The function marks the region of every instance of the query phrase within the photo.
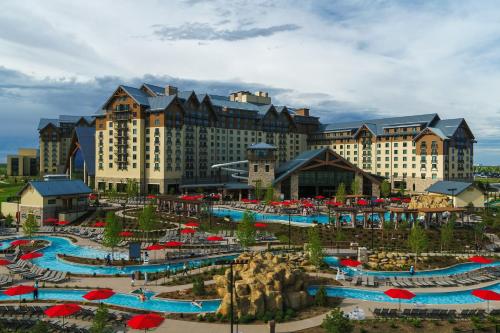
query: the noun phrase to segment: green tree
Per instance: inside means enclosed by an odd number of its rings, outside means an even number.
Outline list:
[[[122,230],[122,226],[120,222],[117,218],[114,212],[108,212],[106,216],[106,223],[103,236],[103,245],[110,248],[112,253],[112,258],[114,258],[114,249],[120,242],[122,238],[118,235]]]
[[[138,218],[139,227],[146,235],[146,239],[148,242],[149,238],[149,232],[155,228],[156,222],[155,214],[153,205],[149,204],[150,205],[145,206],[140,214]]]
[[[354,326],[350,320],[345,316],[343,311],[338,308],[334,308],[326,317],[323,321],[321,327],[325,329],[329,333],[352,333],[354,329]]]
[[[13,224],[14,220],[13,216],[10,214],[8,214],[5,218],[5,226],[9,227],[10,226]]]
[[[322,263],[324,255],[323,249],[318,228],[316,227],[309,227],[308,230],[308,241],[306,249],[309,254],[309,259],[313,265],[319,269]]]
[[[42,320],[38,320],[34,326],[30,328],[27,332],[32,333],[45,333],[50,332],[50,329],[47,322]],[[3,330],[0,332],[8,332],[8,330],[4,331]]]
[[[385,180],[381,183],[380,188],[380,192],[382,197],[388,197],[391,193],[391,184],[386,180]]]
[[[398,189],[399,195],[402,197],[404,197],[406,191],[406,187],[404,186],[406,186],[405,182],[401,182]]]
[[[344,203],[346,198],[346,190],[345,185],[343,182],[339,184],[336,194],[336,201],[339,202]]]
[[[443,251],[443,249],[449,249],[449,247],[453,239],[454,227],[455,222],[453,218],[451,218],[448,222],[442,225],[440,229],[440,239],[441,251]]]
[[[321,307],[327,306],[328,301],[327,294],[326,290],[324,286],[320,286],[317,290],[314,299],[314,303],[318,306],[323,306]]]
[[[28,215],[22,226],[23,232],[24,234],[30,238],[38,231],[39,227],[34,215],[32,214],[28,214]]]
[[[127,179],[126,190],[128,196],[130,197],[134,197],[138,196],[139,192],[139,186],[136,180],[132,179]]]
[[[112,327],[109,323],[110,323],[109,318],[109,312],[107,307],[105,304],[101,303],[95,313],[90,329],[90,333],[111,333],[114,331]]]
[[[424,229],[420,227],[421,226],[417,223],[416,222],[410,232],[408,239],[408,244],[410,248],[415,254],[415,263],[414,265],[416,269],[418,255],[426,249],[428,243],[428,239]]]
[[[194,295],[199,296],[205,295],[205,293],[206,293],[204,280],[200,277],[195,277],[193,281],[193,286],[192,290]]]
[[[266,189],[266,190],[265,194],[264,199],[266,202],[270,202],[274,200],[274,189],[272,185],[269,185]]]
[[[486,228],[486,224],[483,220],[482,222],[476,223],[475,223],[473,227],[475,240],[476,248],[477,249],[479,249],[481,243],[484,237],[484,235]]]
[[[251,211],[246,210],[243,215],[242,221],[238,224],[236,234],[238,240],[242,247],[246,248],[254,243],[255,241],[256,232],[254,222],[255,224],[255,216]]]
[[[351,184],[351,189],[350,187],[351,193],[351,194],[356,195],[358,195],[362,193],[361,182],[359,178],[357,177],[356,176]]]

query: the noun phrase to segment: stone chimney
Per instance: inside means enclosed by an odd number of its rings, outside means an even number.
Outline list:
[[[309,109],[307,108],[300,108],[295,110],[295,114],[301,116],[309,116]]]
[[[170,95],[176,95],[178,92],[178,88],[174,86],[168,85],[165,88],[165,95],[169,96]]]

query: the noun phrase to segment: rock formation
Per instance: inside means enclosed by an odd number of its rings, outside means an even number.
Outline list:
[[[450,201],[448,197],[444,195],[420,195],[418,196],[412,197],[412,199],[408,206],[410,209],[423,208],[438,208],[451,207]]]
[[[297,256],[289,258],[283,255],[274,255],[270,252],[253,254],[245,253],[239,256],[236,260],[246,260],[247,264],[233,265],[234,283],[234,294],[233,303],[235,316],[250,315],[258,317],[263,315],[267,312],[283,311],[285,308],[300,309],[308,305],[308,296],[305,290],[306,274],[297,267],[306,263]],[[214,276],[218,294],[223,300],[217,312],[227,316],[230,314],[230,269],[227,269],[224,275]]]

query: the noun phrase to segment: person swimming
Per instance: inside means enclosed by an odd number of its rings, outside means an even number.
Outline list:
[[[194,299],[193,300],[191,303],[192,305],[197,307],[201,309],[202,309],[203,304],[202,303],[200,300],[199,302]]]

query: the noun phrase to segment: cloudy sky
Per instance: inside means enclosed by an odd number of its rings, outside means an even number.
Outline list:
[[[476,162],[500,165],[500,8],[497,1],[428,1],[417,4],[413,1],[332,1],[277,1],[206,0],[164,1],[157,0],[33,1],[1,1],[0,8],[0,111],[0,161],[20,146],[36,145],[37,139],[36,126],[40,117],[54,117],[60,114],[93,114],[118,84],[139,84],[143,82],[178,85],[182,89],[191,89],[222,94],[241,89],[268,90],[275,103],[309,107],[326,122],[386,116],[437,112],[443,118],[466,118],[477,137]]]

